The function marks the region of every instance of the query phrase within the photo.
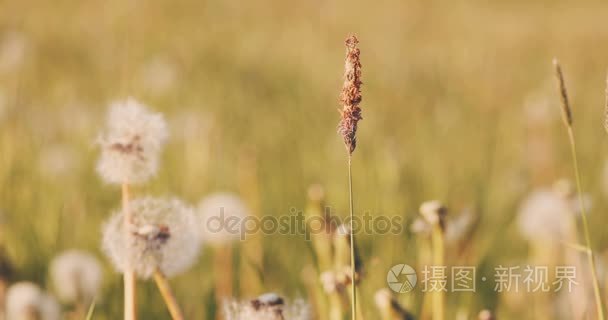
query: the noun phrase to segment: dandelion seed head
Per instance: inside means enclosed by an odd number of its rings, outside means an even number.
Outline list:
[[[544,189],[540,189],[533,192],[523,200],[518,213],[518,224],[520,232],[525,239],[530,240],[534,240],[552,242],[556,242],[565,239],[571,231],[574,213],[571,202],[553,191]]]
[[[447,226],[446,230],[445,237],[448,243],[456,242],[464,238],[474,225],[476,221],[476,217],[474,213],[470,210],[466,210],[452,219],[447,221]]]
[[[445,217],[447,214],[447,209],[440,201],[436,200],[431,200],[433,201],[428,201],[423,203],[420,207],[420,212],[422,216],[429,224],[434,225],[438,224],[443,227],[445,222]]]
[[[103,228],[103,249],[118,271],[124,272],[128,266],[132,266],[136,274],[143,279],[150,278],[157,268],[164,274],[169,277],[176,275],[185,271],[195,262],[199,254],[200,240],[199,228],[193,211],[179,200],[175,199],[161,199],[146,197],[130,201],[128,208],[132,216],[132,221],[127,235],[124,231],[123,226],[124,215],[122,211],[115,212]],[[125,248],[125,236],[129,237],[128,244]]]
[[[439,220],[437,220],[438,215],[436,213],[438,207],[434,204],[424,209],[429,218],[419,217],[414,220],[410,226],[410,231],[415,234],[426,236],[430,235],[432,231],[432,224],[440,220],[444,224],[445,230],[445,237],[448,243],[455,242],[461,240],[474,225],[476,221],[476,216],[470,210],[466,210],[460,214],[448,220],[447,217],[443,217],[441,213],[439,215]]]
[[[331,293],[343,290],[343,289],[338,282],[335,273],[332,271],[326,271],[320,274],[320,280],[323,288],[326,293]]]
[[[284,303],[283,298],[278,295],[278,294],[272,292],[270,293],[266,293],[261,295],[253,301],[257,301],[261,304],[270,305],[283,305]]]
[[[377,307],[382,315],[382,318],[399,319],[407,320],[414,319],[413,315],[401,306],[398,301],[390,290],[386,288],[383,288],[375,292],[374,299]]]
[[[378,308],[383,309],[390,308],[391,302],[393,298],[393,296],[389,289],[385,288],[379,290],[375,293],[374,298],[375,302],[378,307]]]
[[[325,197],[325,191],[322,185],[318,184],[314,184],[309,187],[307,192],[308,196],[309,199],[314,202],[322,202]]]
[[[242,200],[238,195],[230,193],[214,193],[202,199],[198,207],[198,215],[200,219],[200,224],[202,228],[202,237],[209,243],[213,245],[223,245],[239,239],[243,231],[241,223],[246,217],[250,215],[250,211]]]
[[[481,311],[480,311],[478,315],[478,319],[481,320],[494,320],[495,318],[490,310],[485,309]]]
[[[6,296],[6,315],[7,319],[16,320],[58,320],[60,317],[60,309],[55,299],[42,291],[36,284],[29,282],[19,282],[12,285],[8,290]]]
[[[101,150],[101,155],[97,165],[97,172],[107,183],[118,184],[126,183],[137,184],[143,183],[155,175],[158,169],[160,152],[168,136],[165,120],[161,114],[148,111],[147,107],[141,104],[132,98],[129,98],[125,101],[115,102],[111,104],[107,120],[107,128],[98,140]]]
[[[100,290],[103,274],[101,266],[97,258],[87,252],[79,250],[69,250],[55,257],[51,263],[50,268],[50,275],[57,295],[60,300],[70,303],[81,302],[88,304],[96,297]]]
[[[6,300],[6,309],[8,318],[15,319],[28,319],[27,315],[37,312],[40,306],[42,293],[41,289],[35,284],[27,282],[22,282],[12,285],[8,290]]]
[[[224,303],[224,311],[226,320],[307,320],[312,319],[310,307],[307,302],[301,299],[296,299],[291,302],[287,302],[276,293],[267,293],[248,301],[242,301],[232,300]]]

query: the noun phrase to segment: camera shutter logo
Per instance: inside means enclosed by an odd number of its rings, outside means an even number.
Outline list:
[[[387,275],[387,283],[390,289],[398,293],[404,293],[409,292],[414,289],[417,282],[417,276],[415,270],[411,266],[404,264],[399,264],[392,267],[389,271]]]

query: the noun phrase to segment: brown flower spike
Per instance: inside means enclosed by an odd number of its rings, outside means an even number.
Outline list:
[[[339,110],[341,114],[341,119],[338,126],[338,132],[342,135],[346,148],[351,156],[356,147],[356,134],[358,121],[362,119],[361,112],[361,108],[358,106],[362,99],[361,92],[361,74],[360,51],[357,47],[358,40],[354,35],[347,38],[345,42],[347,50],[345,65],[344,82],[340,98],[343,110]]]

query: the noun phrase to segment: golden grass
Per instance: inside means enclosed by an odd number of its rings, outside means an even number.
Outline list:
[[[576,141],[574,135],[572,113],[571,107],[568,98],[564,77],[558,60],[554,58],[553,62],[556,72],[561,99],[562,115],[567,130],[575,174],[575,178],[583,228],[583,233],[586,249],[586,254],[588,259],[588,263],[591,271],[596,310],[598,319],[602,320],[605,319],[604,312],[604,301],[601,296],[600,283],[597,271],[595,258],[592,246],[585,203],[583,196],[583,192],[576,148]]]

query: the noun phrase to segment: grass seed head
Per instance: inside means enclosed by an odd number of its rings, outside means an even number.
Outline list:
[[[340,98],[342,106],[341,112],[341,119],[338,127],[338,131],[343,138],[344,142],[349,154],[353,153],[356,147],[356,135],[358,123],[362,118],[361,113],[361,108],[358,106],[362,99],[361,90],[361,72],[360,51],[357,46],[359,40],[353,35],[345,40],[346,52],[344,82]]]
[[[563,74],[561,67],[558,60],[554,58],[553,63],[559,92],[560,96],[561,104],[562,118],[566,127],[571,127],[573,123],[572,113],[568,97],[567,91]]]

